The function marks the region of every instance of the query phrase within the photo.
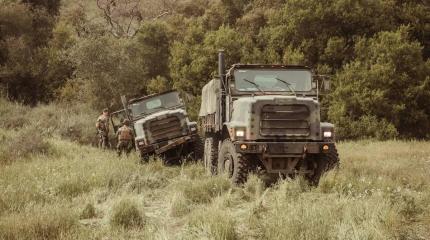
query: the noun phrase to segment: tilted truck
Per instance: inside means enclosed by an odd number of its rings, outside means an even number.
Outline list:
[[[132,127],[135,133],[135,140],[134,138],[135,147],[139,154],[142,160],[147,161],[151,155],[155,155],[160,157],[167,163],[178,163],[182,158],[190,157],[194,160],[202,159],[203,151],[203,143],[198,134],[197,123],[189,120],[184,104],[177,91],[170,91],[162,93],[155,94],[129,100],[127,101],[123,96],[122,100],[125,109],[113,113],[111,118],[115,133],[120,126],[121,119],[128,118],[132,123]]]
[[[311,69],[305,66],[278,65],[236,64],[225,72],[224,59],[224,54],[221,50],[219,54],[219,78],[214,79],[205,85],[202,91],[202,102],[199,114],[202,130],[205,136],[204,149],[204,163],[207,171],[213,174],[227,174],[234,183],[239,184],[246,182],[249,171],[260,169],[267,174],[274,175],[291,176],[302,175],[313,184],[318,184],[321,175],[326,171],[336,166],[339,162],[335,141],[335,133],[333,124],[320,121],[319,89],[324,81],[328,87],[328,82],[315,78]]]

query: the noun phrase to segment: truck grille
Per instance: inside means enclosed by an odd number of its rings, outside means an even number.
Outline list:
[[[174,138],[178,137],[183,135],[183,128],[182,128],[180,119],[176,116],[170,116],[168,117],[160,120],[156,119],[149,122],[149,128],[148,130],[152,139],[150,139],[154,142],[157,142]]]
[[[262,109],[261,113],[260,130],[260,134],[263,136],[310,136],[310,127],[308,119],[310,115],[310,111],[306,105],[265,105]]]

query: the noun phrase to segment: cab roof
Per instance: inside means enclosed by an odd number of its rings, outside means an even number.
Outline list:
[[[230,70],[237,69],[298,69],[311,70],[311,68],[307,66],[303,65],[284,65],[266,64],[233,64]]]
[[[130,99],[128,102],[128,104],[130,104],[142,101],[143,100],[144,100],[155,97],[166,94],[174,92],[179,92],[175,90],[171,90],[169,91],[168,91],[160,93],[153,94],[142,97]]]

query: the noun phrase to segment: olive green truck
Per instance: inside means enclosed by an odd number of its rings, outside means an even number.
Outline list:
[[[218,57],[219,78],[214,79],[207,83],[202,90],[202,102],[199,114],[201,129],[204,135],[204,155],[203,160],[207,171],[213,174],[226,174],[235,184],[241,184],[246,181],[249,172],[259,170],[271,175],[278,175],[293,177],[299,174],[303,176],[313,184],[318,184],[321,175],[326,171],[336,166],[339,162],[338,154],[336,149],[334,125],[320,120],[319,90],[325,82],[314,76],[312,70],[305,66],[278,65],[235,64],[226,72],[224,54],[221,50]]]

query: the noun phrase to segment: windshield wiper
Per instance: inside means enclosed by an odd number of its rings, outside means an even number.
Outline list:
[[[275,79],[285,84],[292,93],[296,96],[298,95],[296,94],[294,89],[290,86],[292,85],[286,81],[281,79],[277,77]]]
[[[243,80],[249,83],[250,83],[255,86],[258,90],[264,94],[266,93],[261,89],[259,85],[254,82],[249,80],[245,78],[243,78]]]

